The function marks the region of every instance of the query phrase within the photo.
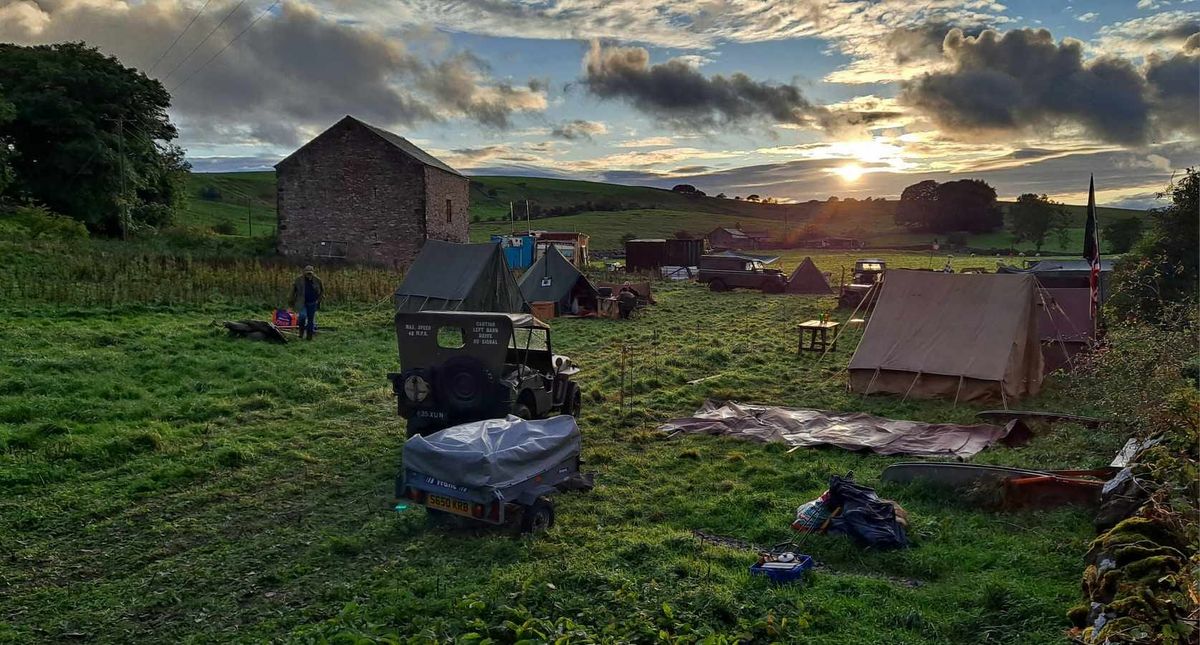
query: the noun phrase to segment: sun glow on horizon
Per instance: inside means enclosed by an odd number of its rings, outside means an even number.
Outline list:
[[[852,163],[838,167],[833,170],[842,180],[848,183],[852,183],[861,178],[864,172],[863,168],[859,164]]]

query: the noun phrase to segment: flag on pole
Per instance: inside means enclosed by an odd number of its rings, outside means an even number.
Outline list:
[[[1091,307],[1090,312],[1094,326],[1096,323],[1100,301],[1100,249],[1097,212],[1095,201],[1094,176],[1089,181],[1089,193],[1087,209],[1087,218],[1085,227],[1083,257],[1088,261],[1090,269],[1089,278],[1089,284],[1091,300]]]

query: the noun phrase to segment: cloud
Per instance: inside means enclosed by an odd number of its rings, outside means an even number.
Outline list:
[[[1094,22],[1099,16],[1099,14],[1095,12],[1088,12],[1083,14],[1076,16],[1076,19],[1081,22],[1087,23]]]
[[[755,120],[767,120],[781,123],[808,124],[824,111],[807,100],[796,86],[756,81],[743,74],[705,76],[690,64],[675,58],[652,66],[647,49],[638,47],[606,47],[593,40],[584,61],[585,74],[583,82],[590,94],[603,99],[618,99],[677,128],[713,129],[721,126],[740,125]]]
[[[617,147],[626,148],[655,147],[669,146],[674,145],[672,138],[665,136],[657,136],[623,141],[617,144]]]
[[[968,137],[1009,136],[1014,132],[1047,131],[1066,125],[1079,127],[1106,142],[1137,146],[1148,141],[1158,125],[1165,130],[1179,129],[1183,110],[1200,102],[1198,95],[1185,96],[1190,85],[1181,73],[1196,63],[1191,55],[1162,62],[1157,74],[1149,67],[1145,75],[1126,59],[1105,56],[1084,62],[1081,42],[1069,39],[1056,43],[1048,31],[1024,29],[1001,34],[988,30],[973,38],[953,29],[945,39],[945,55],[952,64],[950,70],[928,74],[903,84],[900,101],[927,117],[946,133]]]
[[[308,3],[284,2],[277,11],[268,14],[218,57],[212,57],[261,14],[261,8],[212,8],[201,14],[176,47],[153,72],[174,95],[172,111],[187,141],[255,145],[295,146],[311,130],[319,130],[349,113],[389,128],[461,118],[499,129],[508,126],[514,114],[543,111],[546,106],[546,92],[537,84],[516,84],[490,78],[486,65],[465,52],[435,61],[428,61],[379,29],[333,20]],[[195,14],[196,7],[181,0],[158,0],[140,3],[119,0],[0,0],[0,40],[26,44],[83,40],[133,66],[147,70]],[[407,32],[410,39],[421,37],[416,30]],[[216,29],[211,39],[202,43],[202,37]],[[228,13],[229,19],[218,28],[218,23]]]
[[[1105,25],[1098,29],[1094,50],[1099,53],[1114,56],[1139,57],[1154,53],[1163,54],[1171,54],[1187,46],[1187,40],[1200,32],[1200,12],[1173,10]]]
[[[574,140],[585,139],[590,140],[595,136],[608,133],[608,129],[605,123],[601,122],[577,119],[555,126],[551,131],[551,135],[569,140]]]

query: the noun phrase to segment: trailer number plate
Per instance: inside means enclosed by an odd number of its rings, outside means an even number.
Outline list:
[[[435,495],[428,495],[426,505],[430,507],[470,517],[470,504],[465,501],[447,497]]]

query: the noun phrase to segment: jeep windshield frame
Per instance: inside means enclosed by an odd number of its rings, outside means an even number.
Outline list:
[[[479,360],[490,370],[498,374],[504,366],[516,325],[523,329],[545,328],[545,324],[528,314],[512,314],[485,312],[398,312],[395,317],[395,325],[401,369],[437,366],[456,356],[469,355]],[[457,329],[461,335],[461,345],[457,347],[445,347],[438,343],[439,331],[444,328]]]

